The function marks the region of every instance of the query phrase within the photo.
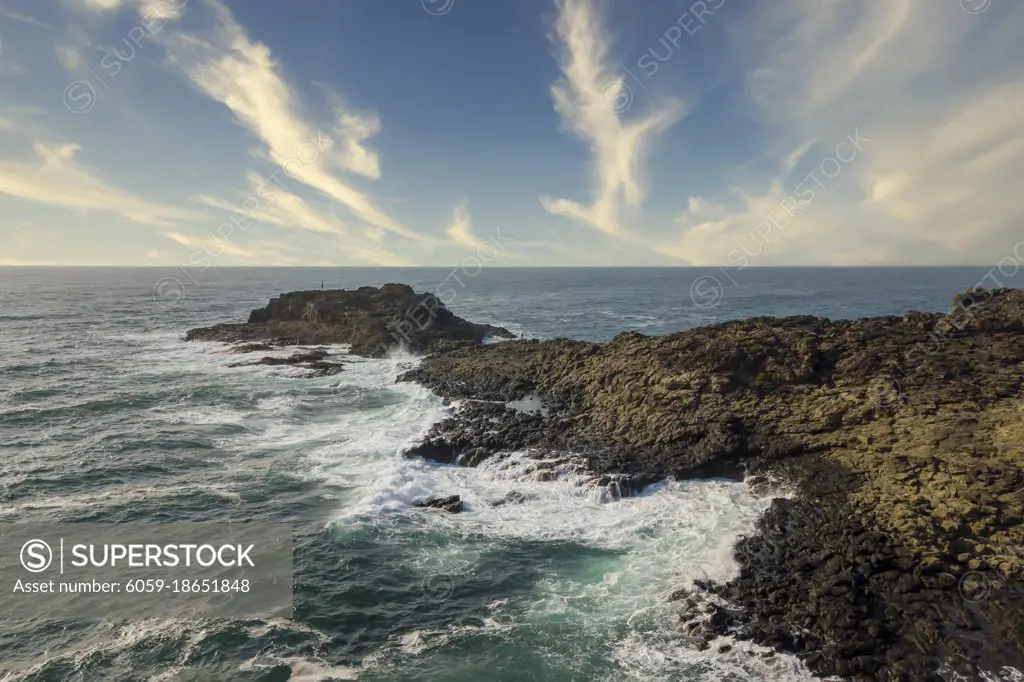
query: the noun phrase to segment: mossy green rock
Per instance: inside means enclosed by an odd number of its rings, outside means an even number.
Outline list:
[[[967,676],[1012,665],[1024,671],[1024,525],[1024,411],[1024,291],[967,291],[948,315],[914,312],[898,317],[837,321],[807,316],[733,321],[655,338],[628,332],[603,345],[562,339],[542,342],[515,341],[433,355],[406,376],[448,397],[507,402],[533,393],[547,403],[546,415],[527,417],[500,406],[473,405],[440,425],[412,453],[458,462],[461,453],[472,452],[474,464],[493,452],[521,448],[588,453],[592,470],[641,484],[667,476],[682,477],[743,469],[758,490],[771,491],[781,482],[794,494],[774,502],[755,535],[736,546],[741,576],[726,585],[704,585],[737,608],[712,618],[684,608],[683,619],[708,636],[737,632],[764,644],[802,655],[814,672],[859,679],[937,679],[935,670],[945,659]],[[983,600],[959,586],[967,575],[989,581]]]

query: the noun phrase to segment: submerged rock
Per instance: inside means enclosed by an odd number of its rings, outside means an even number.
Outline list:
[[[473,466],[498,453],[526,449],[584,453],[591,471],[620,477],[627,488],[663,478],[744,473],[763,492],[786,486],[792,498],[775,500],[753,534],[735,547],[741,575],[728,583],[697,586],[719,599],[683,607],[682,629],[702,645],[726,633],[800,655],[813,672],[850,679],[932,680],[943,661],[966,676],[1007,666],[1024,670],[1024,370],[1024,291],[972,290],[957,298],[950,314],[910,312],[903,316],[834,321],[811,316],[751,318],[655,337],[623,333],[605,345],[567,340],[521,341],[452,350],[429,357],[402,378],[426,385],[445,398],[463,400],[463,408],[436,426],[410,454]],[[531,395],[544,402],[544,413],[525,413],[505,405]]]
[[[230,349],[230,352],[237,354],[245,354],[255,352],[263,352],[276,350],[275,346],[265,343],[248,343],[235,346]]]
[[[491,507],[496,507],[503,506],[507,504],[523,504],[528,501],[535,499],[532,495],[515,490],[513,490],[506,493],[502,499],[491,502]]]
[[[451,513],[460,513],[463,509],[463,503],[459,495],[454,495],[449,497],[439,498],[432,498],[422,502],[418,502],[414,504],[415,507],[424,508],[430,508],[442,510]]]
[[[241,363],[229,363],[229,367],[251,366],[258,365],[280,366],[284,365],[301,367],[311,370],[310,377],[332,376],[343,371],[342,363],[326,362],[325,358],[329,356],[329,352],[325,349],[317,349],[303,353],[296,353],[284,358],[269,356],[264,357],[258,361]],[[255,347],[263,344],[250,344]],[[252,350],[261,350],[257,348]]]
[[[455,315],[434,294],[418,294],[405,284],[387,284],[381,287],[363,287],[353,290],[316,290],[285,293],[271,300],[266,307],[252,310],[247,323],[225,324],[189,330],[186,335],[187,341],[256,342],[289,345],[350,344],[352,354],[371,357],[382,357],[392,348],[403,346],[413,352],[451,349],[479,344],[487,337],[514,338],[513,334],[504,328],[469,322]]]

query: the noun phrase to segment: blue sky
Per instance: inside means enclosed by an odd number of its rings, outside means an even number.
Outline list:
[[[0,264],[171,265],[449,265],[474,257],[502,265],[804,265],[989,264],[1023,259],[1024,161],[1024,4],[1011,0],[380,0],[285,3],[275,0],[0,0]]]

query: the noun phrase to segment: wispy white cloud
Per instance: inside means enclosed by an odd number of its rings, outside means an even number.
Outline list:
[[[139,3],[139,12],[143,19],[150,22],[162,22],[175,20],[180,18],[184,12],[189,0],[137,0]]]
[[[241,216],[238,221],[242,225],[256,224],[314,233],[326,237],[342,237],[341,248],[351,263],[386,265],[411,265],[411,261],[394,253],[382,245],[384,231],[368,229],[359,235],[347,228],[344,222],[332,213],[314,207],[301,197],[291,192],[284,183],[267,178],[253,171],[249,171],[246,176],[250,188],[240,203],[214,196],[203,194],[194,196],[193,200],[224,212],[224,222],[228,222],[231,216]]]
[[[473,232],[468,204],[461,204],[454,207],[453,212],[452,221],[446,231],[446,233],[455,244],[470,250],[476,249],[480,245],[481,241]]]
[[[30,15],[24,14],[0,7],[0,16],[36,27],[48,31],[53,31],[53,26]]]
[[[83,11],[98,13],[109,13],[131,8],[136,11],[143,20],[153,22],[175,20],[181,17],[190,0],[74,0],[78,8]]]
[[[196,201],[224,211],[229,214],[237,213],[249,216],[252,220],[281,227],[298,229],[336,235],[344,233],[344,223],[335,216],[322,213],[313,208],[302,198],[290,192],[280,183],[276,183],[251,170],[246,176],[249,184],[249,190],[241,204],[213,196],[204,194],[193,197]]]
[[[111,11],[120,9],[125,4],[124,0],[78,0],[78,3],[81,8],[92,11]]]
[[[280,74],[280,67],[267,46],[252,40],[223,4],[210,0],[208,4],[215,18],[214,30],[203,35],[175,32],[165,41],[172,59],[203,94],[229,108],[238,122],[265,144],[267,155],[293,178],[339,203],[360,220],[404,238],[418,241],[419,236],[379,209],[372,198],[330,170],[342,168],[370,177],[380,177],[377,154],[361,144],[380,130],[379,118],[341,110],[336,128],[343,142],[313,153],[310,143],[318,139],[318,128],[303,117],[298,97]]]
[[[379,134],[382,128],[381,118],[374,112],[357,112],[339,96],[330,92],[327,97],[333,104],[336,121],[333,131],[335,145],[332,149],[332,160],[338,168],[376,180],[381,177],[379,152],[363,144],[369,139]]]
[[[804,142],[788,154],[786,156],[783,162],[783,172],[788,174],[792,172],[809,151],[819,140],[815,139],[811,139]]]
[[[935,3],[924,0],[868,0],[856,3],[822,3],[810,0],[784,0],[755,5],[733,27],[734,52],[743,56],[752,114],[764,121],[775,140],[790,140],[795,148],[780,153],[779,171],[769,178],[745,177],[734,190],[697,198],[680,216],[680,233],[658,249],[686,261],[701,264],[736,264],[735,254],[751,254],[750,261],[759,265],[803,263],[839,264],[976,263],[997,262],[1019,239],[1019,226],[1024,219],[1024,201],[1012,178],[1024,177],[1024,125],[1016,112],[1024,108],[1024,76],[1014,66],[1022,57],[1017,27],[1024,21],[1024,5],[1008,4],[976,16],[962,12],[956,3]],[[764,239],[756,233],[812,168],[797,169],[832,154],[832,147],[856,129],[874,141],[825,188],[817,188],[816,198]]]
[[[610,37],[604,28],[600,14],[591,0],[558,0],[559,15],[556,24],[556,33],[563,53],[561,59],[562,79],[550,88],[556,108],[566,128],[587,142],[592,150],[596,184],[593,203],[589,205],[563,198],[542,197],[541,202],[546,211],[584,222],[608,234],[619,235],[623,232],[622,211],[623,207],[639,208],[647,197],[642,165],[651,138],[679,121],[685,112],[678,101],[656,102],[647,115],[628,121],[621,119],[620,110],[628,110],[627,91],[621,75],[609,62]]]
[[[288,243],[251,240],[243,244],[237,240],[214,235],[201,237],[173,231],[162,232],[165,237],[178,244],[204,253],[207,258],[218,259],[218,263],[271,266],[294,265],[297,261],[294,246]]]
[[[1024,175],[1024,83],[1019,27],[1024,24],[1024,3],[995,3],[980,16],[963,13],[955,0],[863,0],[855,3],[785,0],[735,5],[717,22],[715,40],[688,42],[688,56],[715,61],[716,103],[728,101],[743,109],[724,117],[741,135],[702,115],[677,143],[701,136],[727,137],[721,157],[674,159],[680,178],[693,177],[695,164],[717,188],[668,197],[644,176],[648,150],[685,115],[682,102],[659,99],[654,92],[685,79],[687,92],[701,92],[707,80],[693,69],[659,72],[658,81],[632,101],[612,48],[621,37],[602,11],[611,1],[627,7],[630,0],[553,0],[557,14],[552,33],[561,75],[551,88],[525,96],[551,97],[564,129],[590,151],[593,179],[578,195],[541,191],[533,216],[513,210],[512,220],[528,223],[514,243],[533,262],[672,262],[735,264],[738,252],[757,265],[970,262],[996,261],[1019,240],[1024,204],[1017,180]],[[0,137],[13,148],[35,144],[36,155],[0,161],[0,194],[77,211],[101,211],[210,245],[191,234],[216,227],[234,212],[249,216],[259,225],[241,240],[269,237],[296,246],[295,260],[404,264],[403,251],[431,259],[477,248],[468,201],[453,208],[449,225],[433,224],[428,235],[418,234],[398,219],[436,210],[382,198],[398,190],[382,138],[392,124],[352,93],[347,98],[323,84],[310,95],[277,58],[288,55],[254,39],[220,0],[63,0],[58,9],[75,11],[57,26],[0,7],[0,15],[37,38],[32,73],[43,73],[53,55],[78,74],[111,19],[187,20],[154,33],[145,66],[153,72],[116,92],[125,100],[147,94],[141,82],[169,74],[149,58],[164,55],[172,77],[189,82],[198,98],[214,101],[253,141],[252,160],[237,166],[238,190],[226,190],[223,177],[206,177],[190,192],[201,205],[169,205],[115,186],[100,155],[120,156],[123,149],[49,142],[82,138],[39,127],[88,123],[98,130],[111,121],[70,116],[60,108],[59,85],[49,117],[0,107]],[[765,237],[757,233],[836,144],[856,129],[874,141],[797,212]],[[240,241],[236,258],[277,258],[269,251]],[[5,93],[28,93],[35,79],[11,78]],[[197,127],[209,123],[200,107],[183,109]],[[565,232],[565,217],[588,242],[579,246]],[[723,161],[745,151],[745,161],[723,169]],[[156,244],[162,259],[179,247]],[[4,54],[3,70],[14,74],[10,55]],[[623,54],[637,54],[637,45],[623,46]]]
[[[510,259],[524,259],[523,255],[508,248],[510,242],[517,250],[521,247],[537,249],[546,247],[546,242],[533,241],[511,236],[508,230],[503,230],[499,227],[489,230],[487,236],[482,237],[476,233],[473,227],[468,201],[462,201],[453,208],[451,221],[445,232],[451,244],[463,250],[472,252],[476,258],[488,263],[499,257],[503,261]],[[552,250],[559,251],[563,247],[558,247]]]
[[[76,44],[61,44],[54,47],[58,61],[63,67],[69,71],[74,72],[78,71],[83,62],[82,53],[84,45]]]
[[[33,146],[37,159],[33,162],[0,162],[0,193],[26,200],[79,211],[103,211],[116,214],[132,222],[155,226],[169,226],[179,221],[201,220],[205,216],[196,212],[153,201],[110,185],[102,179],[97,171],[77,162],[75,158],[81,147],[76,144],[62,144],[40,141]]]

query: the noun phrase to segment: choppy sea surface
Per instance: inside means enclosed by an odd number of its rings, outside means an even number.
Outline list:
[[[660,334],[738,317],[813,313],[840,319],[947,308],[955,292],[982,282],[988,268],[822,269],[474,269],[92,269],[0,268],[0,522],[70,522],[271,521],[292,523],[295,530],[295,620],[90,622],[0,619],[0,667],[17,660],[20,670],[0,679],[21,681],[336,680],[394,681],[645,680],[811,680],[797,660],[732,641],[697,652],[675,633],[666,595],[698,578],[728,579],[736,570],[730,548],[769,504],[733,481],[664,482],[623,500],[581,484],[570,472],[554,481],[540,481],[520,452],[470,470],[404,458],[399,453],[451,410],[423,387],[394,380],[419,359],[400,353],[382,360],[354,359],[338,376],[310,379],[291,367],[227,367],[240,359],[218,344],[184,343],[183,333],[191,327],[244,318],[280,292],[404,282],[419,290],[438,290],[457,314],[532,337],[606,340],[625,330]],[[417,499],[459,493],[468,507],[459,516],[410,508]],[[526,494],[523,504],[490,505],[513,490]],[[1021,279],[995,273],[1003,284],[1020,286]]]

